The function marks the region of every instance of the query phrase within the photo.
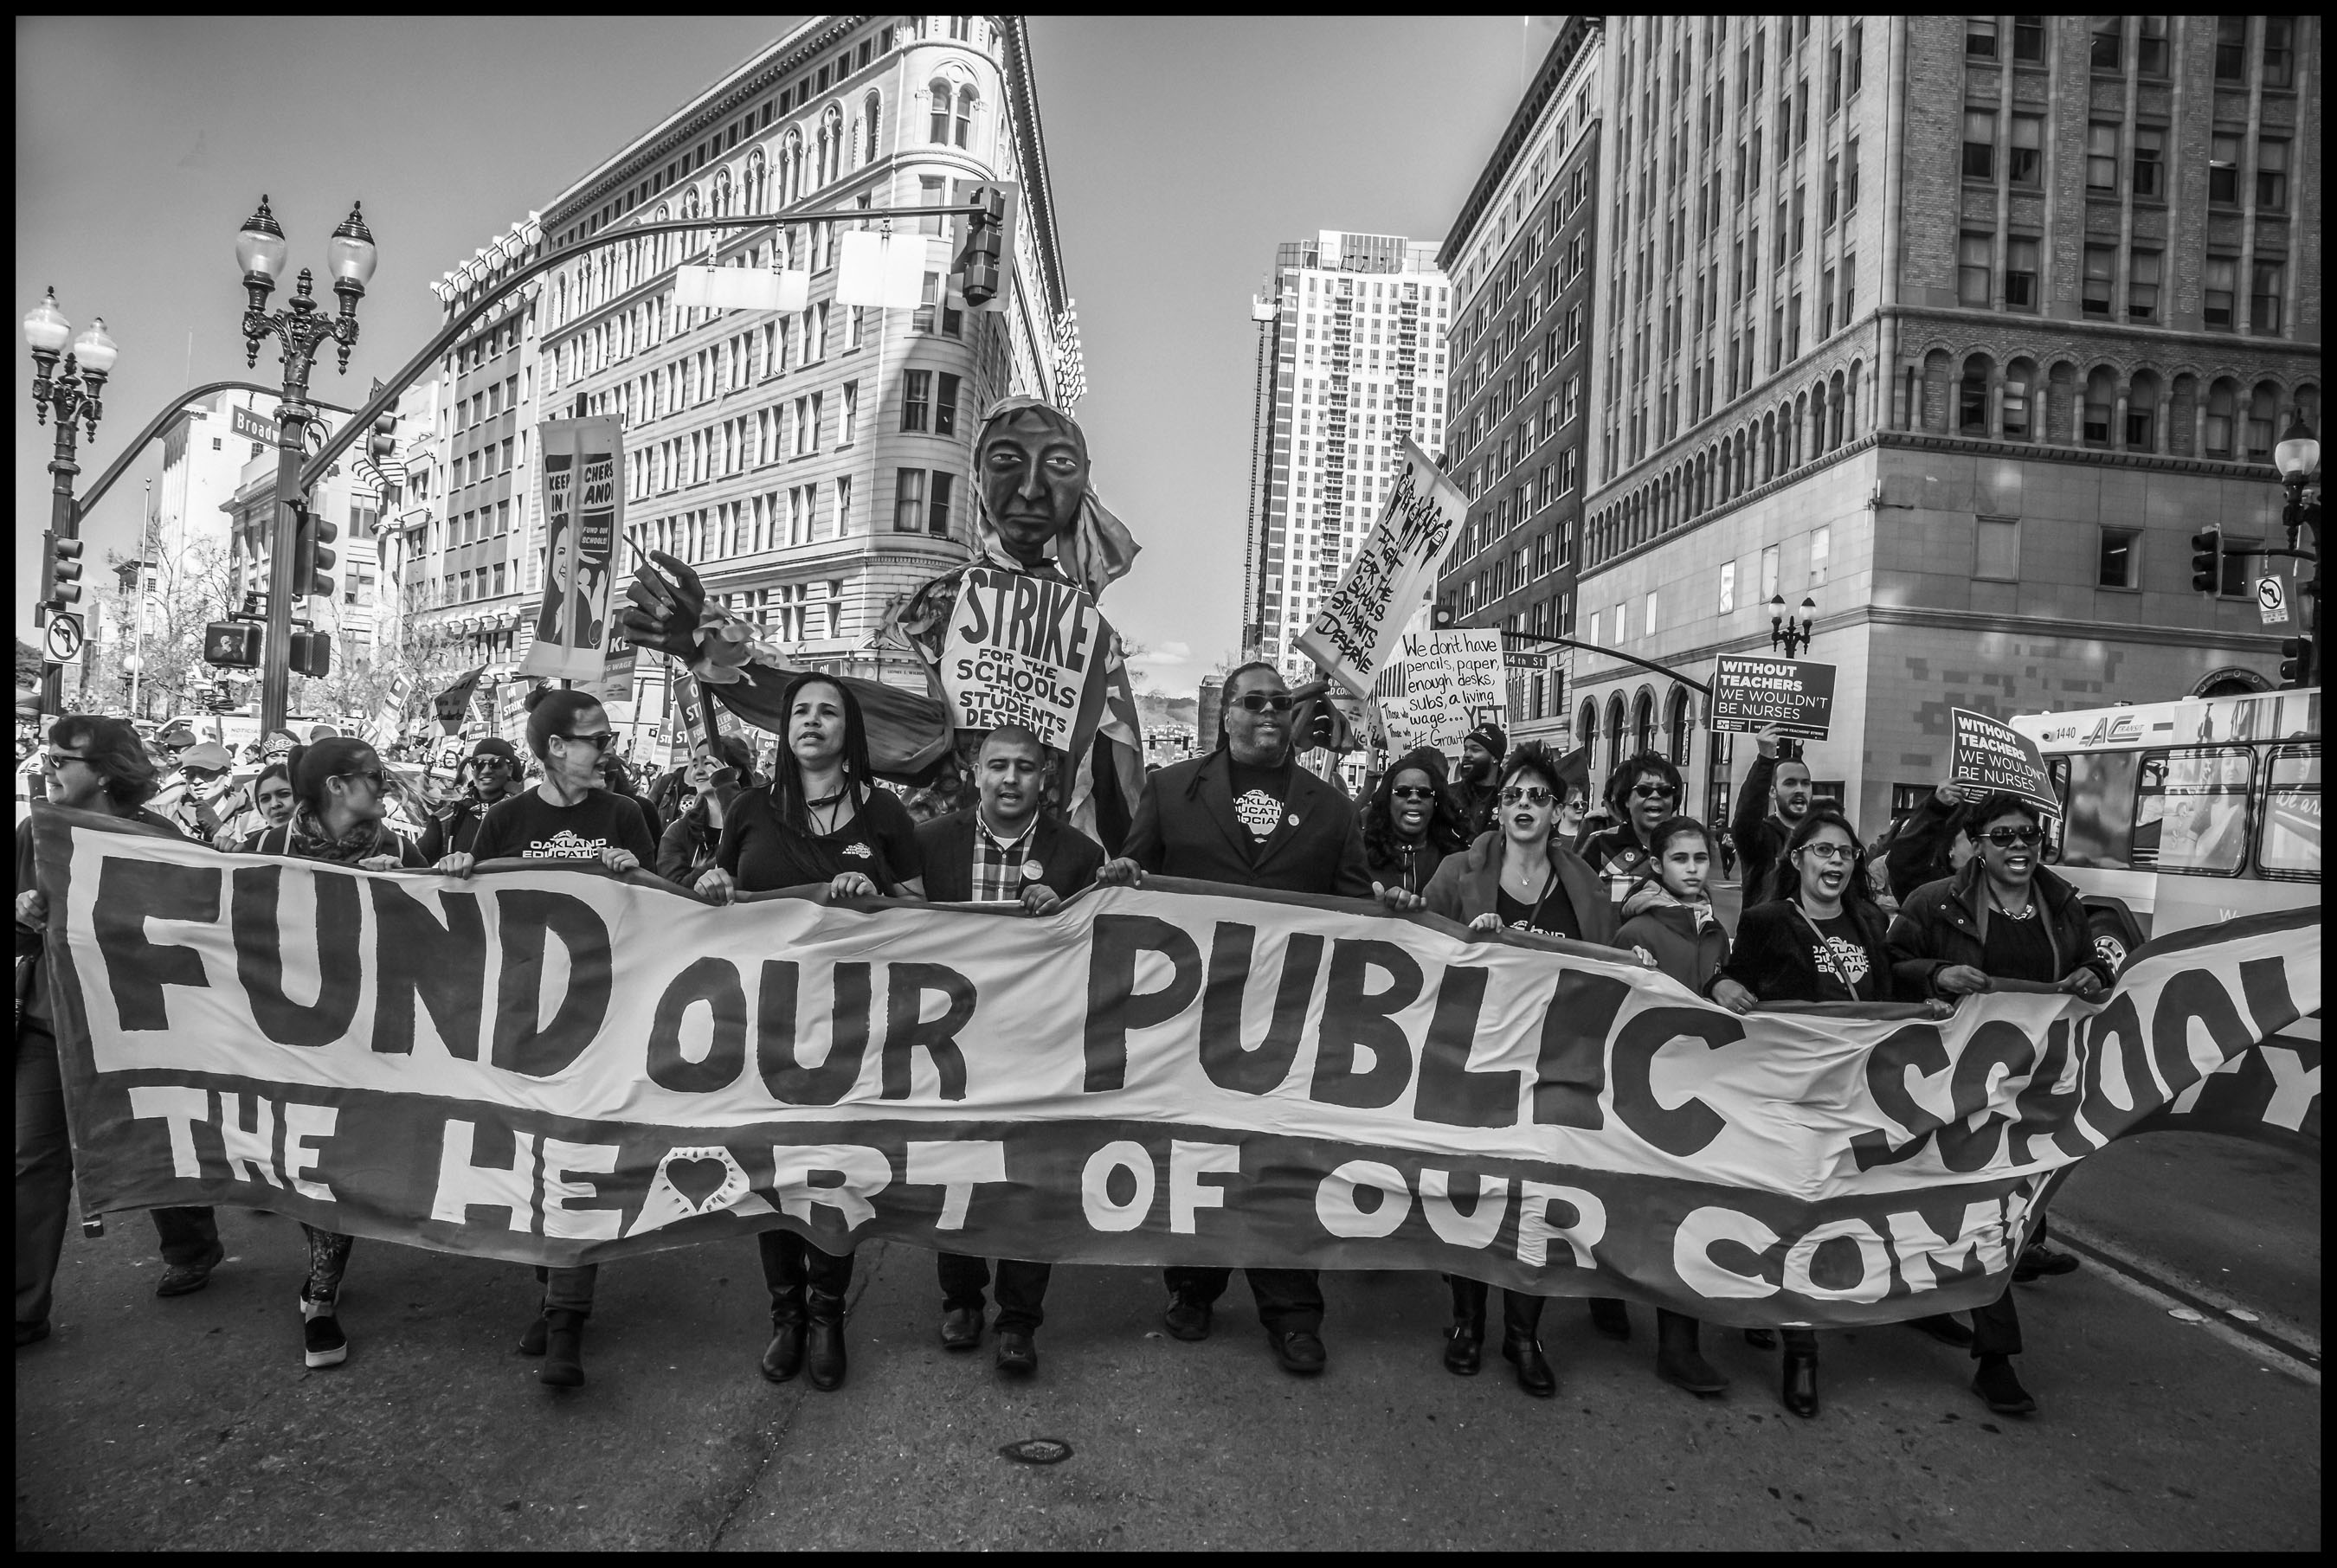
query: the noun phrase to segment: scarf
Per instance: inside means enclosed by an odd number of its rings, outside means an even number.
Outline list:
[[[401,847],[395,833],[380,821],[357,823],[337,840],[328,834],[319,818],[305,802],[297,805],[288,825],[291,852],[303,858],[349,865],[376,854],[398,854]]]

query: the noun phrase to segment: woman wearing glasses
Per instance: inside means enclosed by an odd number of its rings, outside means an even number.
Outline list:
[[[816,885],[836,897],[924,897],[922,856],[914,825],[899,799],[875,784],[861,708],[851,692],[829,678],[810,673],[797,677],[783,695],[787,753],[777,761],[769,787],[742,791],[728,805],[713,862],[694,883],[698,893],[720,904],[738,894]],[[834,1255],[790,1230],[760,1231],[757,1238],[770,1301],[773,1335],[759,1362],[765,1378],[781,1383],[806,1372],[814,1388],[831,1392],[846,1379],[847,1359],[843,1331],[846,1295],[853,1277],[854,1251]]]
[[[1483,932],[1513,928],[1612,949],[1618,930],[1615,909],[1589,865],[1560,841],[1554,828],[1567,790],[1556,761],[1539,742],[1518,745],[1502,765],[1491,826],[1465,851],[1442,862],[1424,897],[1429,910]],[[1520,1388],[1539,1398],[1554,1396],[1558,1383],[1537,1336],[1544,1298],[1504,1290],[1502,1356],[1512,1363]],[[1480,1281],[1448,1275],[1454,1310],[1443,1361],[1450,1371],[1467,1377],[1479,1371],[1489,1286]]]
[[[631,800],[601,788],[603,760],[617,740],[600,701],[582,691],[543,687],[529,696],[526,734],[529,746],[544,768],[541,784],[502,800],[488,809],[469,851],[450,853],[435,862],[440,872],[467,877],[475,864],[501,858],[595,862],[617,874],[649,866],[656,854],[643,813]],[[552,1387],[577,1387],[585,1380],[582,1359],[582,1329],[592,1310],[598,1264],[536,1270],[545,1286],[540,1309],[523,1330],[519,1348],[523,1355],[545,1357],[538,1381]]]
[[[416,847],[386,826],[387,790],[382,762],[371,745],[351,737],[336,737],[292,749],[285,765],[294,798],[287,822],[261,832],[248,845],[250,853],[329,862],[373,872],[425,868],[428,864]],[[347,1339],[337,1322],[337,1295],[353,1245],[353,1238],[302,1223],[309,1262],[298,1298],[304,1324],[304,1363],[312,1369],[338,1365],[347,1359]]]
[[[1445,760],[1440,749],[1423,745],[1400,758],[1384,777],[1364,809],[1362,828],[1367,867],[1376,892],[1395,889],[1415,896],[1423,893],[1442,859],[1466,847],[1470,838],[1447,787]]]
[[[2039,809],[2017,795],[1998,791],[1970,807],[1963,828],[1976,852],[1954,876],[1925,884],[1907,897],[1888,932],[1888,952],[1899,986],[1907,996],[1952,1000],[2000,989],[2000,981],[2022,990],[2057,989],[2082,998],[2094,998],[2116,978],[2109,964],[2095,951],[2083,901],[2069,883],[2039,864],[2043,834]],[[2008,1415],[2029,1415],[2037,1404],[2019,1381],[2009,1359],[2022,1349],[2017,1310],[2009,1281],[1998,1300],[1973,1311],[1970,1350],[1978,1364],[1972,1387],[1992,1411]],[[2043,1237],[2041,1216],[2033,1241]]]
[[[1898,998],[1885,945],[1887,919],[1871,898],[1861,844],[1847,819],[1829,802],[1812,806],[1789,837],[1773,881],[1778,897],[1744,911],[1729,958],[1711,979],[1707,991],[1714,1000],[1740,1015],[1771,1003],[1889,1002]],[[1812,1418],[1818,1413],[1816,1337],[1814,1329],[1785,1328],[1782,1401],[1795,1415]],[[1748,1330],[1747,1340],[1764,1348],[1773,1341],[1769,1329]]]

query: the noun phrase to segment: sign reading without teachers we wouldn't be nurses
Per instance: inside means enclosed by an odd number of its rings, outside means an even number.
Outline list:
[[[2023,797],[2057,814],[2061,810],[2037,743],[2001,721],[1970,709],[1951,709],[1952,736],[1949,781],[1978,793],[2006,792]]]
[[[1836,667],[1825,663],[1743,655],[1720,655],[1717,659],[1711,694],[1711,729],[1716,732],[1754,733],[1775,725],[1781,735],[1820,741],[1828,738]]]

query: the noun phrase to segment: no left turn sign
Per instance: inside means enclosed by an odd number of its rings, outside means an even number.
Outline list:
[[[2283,581],[2276,576],[2268,575],[2258,580],[2256,594],[2263,625],[2285,624],[2289,618]]]
[[[59,664],[70,663],[80,656],[84,641],[83,622],[78,616],[60,613],[49,619],[44,629],[44,654],[49,662]]]

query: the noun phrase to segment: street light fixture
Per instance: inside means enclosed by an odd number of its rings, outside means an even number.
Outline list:
[[[1805,597],[1800,605],[1797,616],[1788,616],[1783,594],[1776,594],[1769,600],[1772,648],[1782,650],[1787,658],[1795,657],[1806,648],[1813,636],[1817,608],[1813,598]]]
[[[276,490],[276,522],[269,537],[270,575],[262,665],[261,729],[269,734],[282,726],[287,712],[293,597],[308,586],[294,583],[295,508],[300,501],[298,474],[306,452],[306,429],[317,415],[307,401],[308,378],[317,351],[328,339],[337,346],[339,372],[345,374],[358,332],[357,307],[377,265],[378,252],[357,204],[328,240],[327,259],[339,308],[337,317],[319,316],[310,269],[302,268],[286,310],[270,315],[266,307],[289,258],[287,239],[264,194],[259,208],[239,232],[235,249],[249,299],[242,324],[249,365],[255,365],[262,339],[273,335],[282,341],[283,384],[278,413],[279,453]]]
[[[80,590],[69,582],[80,574],[78,518],[73,482],[78,472],[76,426],[85,426],[87,439],[93,441],[103,414],[102,390],[118,357],[118,348],[98,317],[77,337],[72,336],[72,325],[58,307],[53,286],[40,303],[24,317],[24,332],[37,369],[33,392],[37,422],[44,424],[53,406],[58,417],[54,450],[47,469],[53,477],[52,521],[43,560],[70,566],[70,576],[44,566],[35,620],[44,625],[52,613],[65,614]],[[44,671],[41,705],[44,715],[62,713],[62,665],[47,664]]]

